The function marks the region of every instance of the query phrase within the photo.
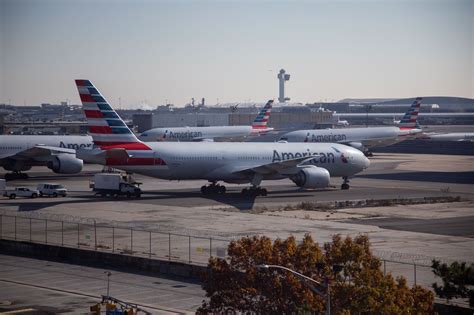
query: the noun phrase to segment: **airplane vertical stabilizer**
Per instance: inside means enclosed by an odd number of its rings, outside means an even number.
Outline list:
[[[399,126],[400,129],[413,129],[417,127],[417,119],[421,105],[422,98],[421,97],[417,97],[403,117],[400,121]]]
[[[255,129],[263,129],[267,128],[268,120],[269,119],[272,108],[273,100],[269,100],[263,108],[262,108],[252,124],[252,128]]]
[[[138,139],[100,93],[89,80],[75,80],[83,106],[83,110],[88,123],[88,131],[93,139],[93,143],[103,149],[121,148],[131,150],[150,150],[150,148]]]

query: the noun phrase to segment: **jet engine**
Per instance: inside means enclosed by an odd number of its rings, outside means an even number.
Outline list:
[[[303,168],[296,174],[290,177],[290,178],[297,186],[307,188],[325,188],[329,186],[330,180],[330,174],[326,169],[314,166],[308,166]]]
[[[358,142],[350,142],[349,144],[350,146],[359,150],[363,152],[365,151],[365,147],[362,143]]]
[[[73,174],[78,173],[82,170],[83,164],[83,160],[77,159],[74,155],[70,154],[62,154],[56,155],[51,157],[46,166],[56,173],[67,174]]]

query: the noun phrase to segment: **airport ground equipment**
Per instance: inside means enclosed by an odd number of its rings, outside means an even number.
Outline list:
[[[100,173],[94,175],[94,179],[90,186],[97,195],[104,196],[108,195],[115,196],[124,195],[130,198],[131,196],[140,197],[142,192],[140,188],[138,183],[132,181],[130,176],[125,175],[118,173]]]
[[[39,195],[39,191],[37,190],[24,187],[17,187],[17,188],[9,190],[10,189],[6,189],[3,195],[11,199],[15,199],[17,197],[22,197],[37,198]]]
[[[37,189],[39,192],[40,197],[45,196],[49,196],[56,197],[60,196],[65,197],[67,194],[67,190],[63,185],[51,183],[41,183],[37,185]]]
[[[102,301],[91,306],[90,309],[90,314],[96,315],[103,314],[101,311],[103,305],[105,308],[106,314],[115,315],[132,315],[141,314],[150,315],[153,314],[141,308],[136,304],[126,302],[112,297],[107,295],[108,296],[102,296]]]

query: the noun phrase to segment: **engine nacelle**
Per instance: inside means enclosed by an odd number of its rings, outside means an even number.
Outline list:
[[[48,161],[47,166],[49,168],[54,172],[64,174],[73,174],[78,173],[82,170],[83,164],[83,160],[77,159],[74,155],[70,154],[62,154],[56,155],[51,157],[50,161]]]
[[[349,142],[351,143],[347,143],[352,147],[355,148],[363,152],[367,149],[365,147],[362,143],[358,142]]]
[[[327,169],[314,166],[309,166],[304,168],[303,168],[296,174],[289,178],[298,186],[306,188],[325,188],[329,186],[330,180],[330,175]]]

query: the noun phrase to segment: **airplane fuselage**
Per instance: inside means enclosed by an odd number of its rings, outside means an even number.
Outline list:
[[[448,141],[469,142],[474,142],[474,133],[470,133],[468,132],[466,133],[457,133],[435,134],[426,134],[419,138],[423,140],[434,141]]]
[[[126,161],[119,159],[108,159],[106,164],[115,168],[158,178],[171,180],[188,179],[222,180],[229,182],[237,182],[242,183],[251,181],[252,174],[244,174],[238,171],[292,159],[317,155],[317,157],[305,164],[324,168],[328,170],[331,176],[351,176],[361,171],[368,166],[368,161],[360,151],[344,145],[329,143],[222,143],[205,142],[195,143],[161,142],[159,143],[146,143],[152,150],[127,150],[131,157]],[[262,179],[279,179],[288,177],[280,174],[270,173]]]
[[[29,170],[33,166],[46,166],[55,172],[60,173],[78,173],[82,168],[82,162],[74,157],[75,150],[92,148],[92,138],[88,136],[75,136],[33,135],[2,135],[0,138],[0,167],[16,173]],[[7,174],[5,178],[10,177],[11,174]],[[42,146],[44,149],[37,149]]]
[[[273,130],[273,128],[268,128],[256,129],[251,126],[212,126],[208,127],[182,127],[160,128],[156,128],[143,132],[139,137],[140,140],[149,142],[150,141],[196,141],[208,139],[233,138],[246,137]]]
[[[93,145],[92,141],[92,137],[88,136],[62,135],[0,135],[0,159],[8,158],[9,157],[38,145],[43,145],[68,149],[85,149],[92,148]]]
[[[300,130],[287,133],[282,136],[280,140],[285,140],[289,142],[326,142],[345,143],[347,144],[353,142],[361,143],[368,148],[380,145],[388,145],[396,143],[404,139],[405,136],[413,134],[411,132],[402,130],[398,127],[370,127],[368,128],[350,128],[332,129],[310,130]]]

